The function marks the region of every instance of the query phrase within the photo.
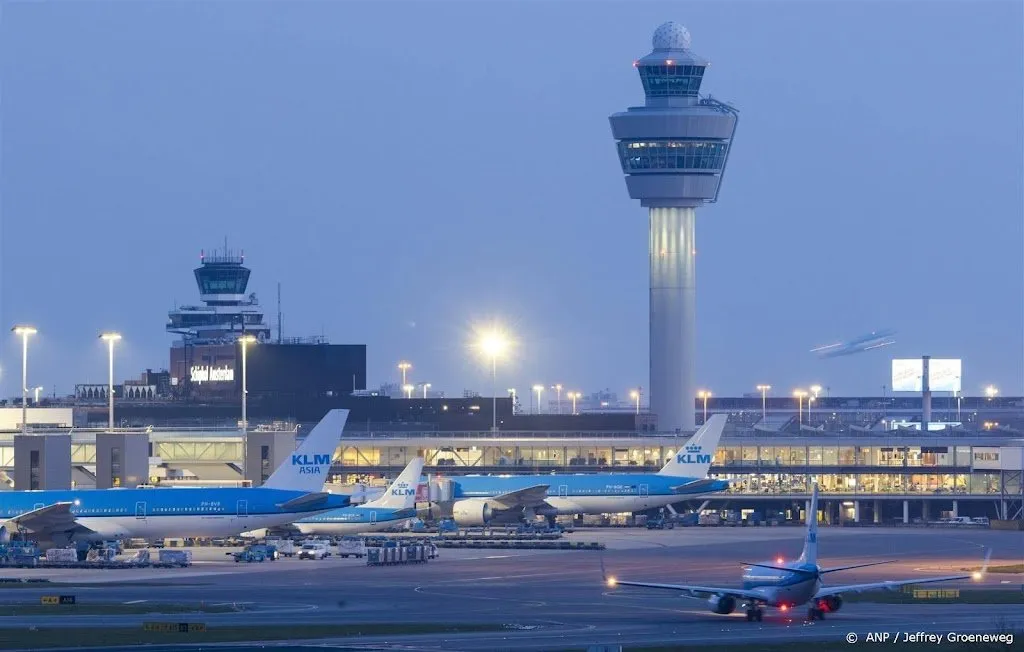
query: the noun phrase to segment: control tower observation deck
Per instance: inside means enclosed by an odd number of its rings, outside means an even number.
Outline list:
[[[645,105],[612,115],[610,121],[629,195],[649,210],[650,301],[650,405],[661,431],[690,431],[695,429],[696,374],[695,279],[695,208],[716,201],[738,121],[737,109],[709,97],[698,96],[708,62],[692,52],[690,33],[681,25],[670,21],[658,27],[653,36],[653,51],[635,62],[646,96]]]
[[[243,335],[253,335],[260,341],[269,341],[271,332],[255,294],[246,294],[251,269],[244,266],[244,254],[229,251],[225,247],[225,251],[200,252],[200,267],[194,269],[195,278],[203,305],[184,305],[171,310],[168,315],[167,332],[182,335],[181,344],[223,344],[232,343]]]

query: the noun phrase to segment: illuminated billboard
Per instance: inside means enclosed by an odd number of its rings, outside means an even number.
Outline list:
[[[932,392],[954,392],[959,393],[961,389],[962,359],[929,359],[929,387]],[[892,359],[892,392],[923,392],[923,359]]]

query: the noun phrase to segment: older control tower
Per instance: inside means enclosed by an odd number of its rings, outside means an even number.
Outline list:
[[[692,52],[689,31],[671,21],[658,27],[653,36],[653,52],[635,62],[646,96],[645,105],[612,115],[610,121],[630,197],[649,209],[650,303],[650,404],[662,431],[694,430],[696,387],[695,380],[695,208],[716,201],[739,117],[733,107],[698,93],[708,62]]]

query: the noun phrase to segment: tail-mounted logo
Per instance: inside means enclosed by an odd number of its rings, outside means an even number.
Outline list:
[[[412,495],[415,495],[416,491],[415,487],[410,487],[408,483],[403,482],[401,483],[397,483],[391,491],[391,494],[395,496],[404,497]]]
[[[329,467],[331,463],[331,454],[316,454],[312,455],[304,454],[293,454],[291,457],[291,465],[298,468],[300,474],[319,475],[323,473],[322,467],[327,466]]]
[[[710,464],[712,456],[710,455],[701,454],[702,448],[700,445],[685,445],[685,454],[677,454],[676,461],[679,464]]]

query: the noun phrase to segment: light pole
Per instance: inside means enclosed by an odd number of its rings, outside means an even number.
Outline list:
[[[809,425],[812,425],[812,406],[813,402],[817,400],[822,388],[821,386],[816,384],[817,385],[813,385],[809,388],[813,395],[808,398],[808,421]]]
[[[798,397],[798,424],[802,427],[802,402],[803,398],[807,396],[808,392],[798,389],[793,392],[794,397]]]
[[[641,398],[639,390],[630,390],[630,397],[634,400],[635,404],[635,414],[639,415],[640,411],[640,398]]]
[[[701,390],[698,393],[698,398],[701,398],[703,401],[703,423],[707,423],[707,400],[711,395],[711,391]]]
[[[512,414],[515,415],[516,411],[516,388],[510,388],[506,391],[510,393],[512,401]]]
[[[760,391],[762,395],[762,420],[766,420],[766,394],[771,388],[771,386],[766,384],[757,385],[756,389]]]
[[[403,391],[405,392],[407,400],[412,398],[412,393],[415,389],[413,385],[409,384],[403,384]]]
[[[426,399],[428,398],[427,393],[428,395],[428,390],[432,385],[429,383],[423,383],[423,398]]]
[[[12,332],[22,337],[22,430],[23,434],[27,432],[27,395],[28,391],[27,382],[27,363],[28,341],[29,336],[38,333],[34,327],[26,325],[17,325],[12,328]]]
[[[251,335],[245,335],[239,338],[239,342],[241,346],[242,360],[242,390],[241,394],[242,418],[242,427],[243,433],[247,433],[248,429],[247,414],[247,348],[249,344],[256,343],[257,339]]]
[[[114,344],[123,337],[117,332],[109,331],[100,334],[99,337],[107,343],[108,349],[108,430],[113,431],[114,427]]]
[[[560,384],[554,384],[551,388],[556,390],[556,405],[557,413],[561,415],[561,392],[564,387]]]
[[[537,412],[539,415],[542,411],[541,404],[541,395],[545,386],[537,384],[532,387],[537,396]]]
[[[568,396],[572,399],[572,414],[575,415],[577,414],[577,399],[581,398],[582,394],[579,392],[569,392]]]
[[[484,334],[480,340],[479,345],[480,349],[486,356],[490,358],[492,375],[492,431],[497,431],[496,414],[496,366],[498,357],[504,355],[509,346],[508,338],[496,329]]]
[[[412,364],[406,361],[401,361],[397,366],[401,373],[402,385],[403,387],[408,384],[407,381],[407,371],[412,368]]]
[[[33,387],[34,397],[34,404],[38,405],[40,392],[44,390],[44,386],[38,386],[34,388]]]

